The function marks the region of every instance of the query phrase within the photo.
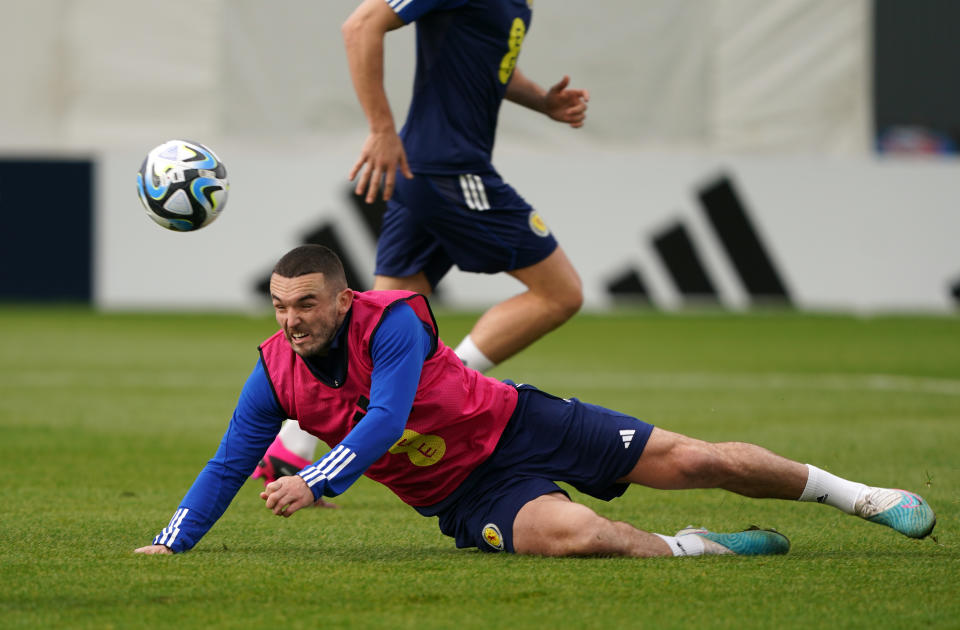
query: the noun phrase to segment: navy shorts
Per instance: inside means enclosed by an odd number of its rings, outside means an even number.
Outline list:
[[[526,385],[520,385],[517,407],[491,456],[472,473],[451,496],[434,506],[416,509],[425,516],[438,516],[441,532],[455,539],[458,548],[475,547],[488,552],[504,551],[513,552],[513,523],[518,512],[528,502],[540,496],[555,492],[564,492],[556,482],[565,482],[587,495],[608,501],[623,494],[630,484],[616,482],[632,470],[643,451],[653,426],[630,416],[574,399],[561,399]]]
[[[398,175],[394,196],[388,201],[378,242],[375,274],[393,277],[405,277],[423,271],[432,287],[436,285],[455,263],[464,272],[495,273],[524,268],[543,260],[555,250],[557,242],[537,212],[510,186],[495,173],[445,176],[417,174],[411,181]]]

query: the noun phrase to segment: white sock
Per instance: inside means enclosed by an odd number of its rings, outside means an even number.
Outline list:
[[[678,537],[669,536],[653,533],[669,545],[674,556],[699,556],[704,555],[705,551],[704,539],[694,534],[689,534]]]
[[[301,429],[297,421],[290,419],[285,422],[280,431],[278,436],[285,448],[294,454],[311,461],[314,461],[314,453],[319,439]]]
[[[868,488],[863,484],[846,480],[831,474],[814,466],[807,464],[808,470],[808,477],[806,485],[798,500],[803,501],[825,503],[841,510],[849,514],[854,514],[857,501]]]
[[[455,353],[465,365],[480,372],[485,372],[494,366],[494,363],[483,354],[477,347],[469,335],[467,335],[454,350]]]

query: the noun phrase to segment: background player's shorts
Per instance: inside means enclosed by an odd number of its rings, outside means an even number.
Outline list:
[[[557,242],[539,215],[518,193],[494,172],[485,174],[439,175],[416,174],[412,181],[398,176],[393,197],[388,202],[378,243],[375,274],[393,277],[406,277],[422,271],[434,287],[455,263],[463,271],[494,273],[524,268],[541,261],[555,250]]]
[[[585,494],[608,501],[623,494],[629,484],[615,483],[632,470],[643,451],[653,426],[630,416],[574,399],[560,399],[526,385],[520,385],[518,405],[495,450],[452,495],[436,506],[416,509],[425,516],[438,516],[441,532],[456,539],[457,547],[476,547],[483,551],[513,551],[513,523],[518,512],[528,502],[545,494],[564,491],[554,482],[566,482]]]

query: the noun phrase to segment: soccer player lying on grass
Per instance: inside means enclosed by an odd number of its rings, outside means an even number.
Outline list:
[[[708,443],[646,424],[635,418],[574,399],[561,399],[528,386],[498,381],[466,367],[440,339],[426,298],[406,291],[355,292],[347,288],[342,266],[333,251],[311,244],[290,251],[276,264],[269,284],[280,330],[260,345],[260,359],[248,379],[216,455],[204,467],[166,528],[138,553],[170,553],[190,550],[219,518],[276,435],[284,419],[291,418],[334,448],[317,462],[268,484],[261,496],[274,514],[287,517],[323,497],[341,494],[363,474],[383,484],[423,515],[438,516],[440,529],[461,547],[553,556],[579,555],[670,556],[713,554],[786,554],[790,543],[781,533],[758,529],[726,534],[690,527],[670,536],[646,532],[624,522],[614,522],[571,500],[555,482],[562,481],[589,495],[609,501],[623,493],[631,482],[661,489],[721,488],[750,497],[821,502],[919,539],[932,533],[936,517],[923,499],[910,492],[864,486],[747,443]]]

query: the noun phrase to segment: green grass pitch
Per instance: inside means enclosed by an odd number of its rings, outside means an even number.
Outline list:
[[[256,345],[275,329],[271,315],[99,314],[81,308],[0,307],[0,624],[2,628],[486,628],[957,628],[960,624],[958,521],[960,517],[960,317],[850,317],[785,313],[660,315],[642,311],[580,316],[492,373],[614,408],[667,428],[710,440],[745,440],[868,484],[910,488],[924,495],[939,515],[935,538],[917,542],[821,505],[747,499],[720,491],[662,492],[636,487],[611,504],[585,500],[602,514],[666,534],[693,523],[724,531],[756,524],[777,527],[794,545],[787,557],[659,559],[543,559],[458,550],[436,528],[377,484],[364,479],[338,500],[341,510],[306,510],[287,520],[274,517],[261,506],[258,483],[247,483],[225,515],[192,552],[172,557],[134,556],[166,524],[196,473],[215,450],[243,382],[256,360]],[[441,335],[451,345],[468,330],[472,316],[439,312]]]

